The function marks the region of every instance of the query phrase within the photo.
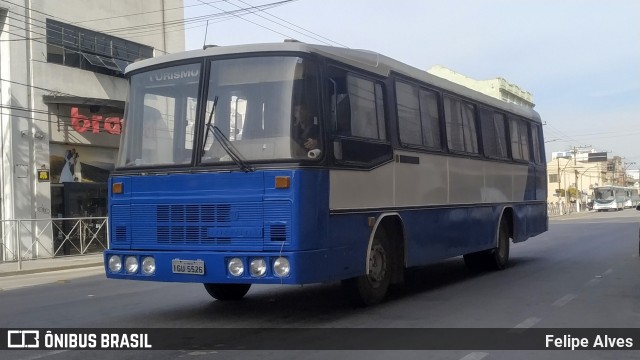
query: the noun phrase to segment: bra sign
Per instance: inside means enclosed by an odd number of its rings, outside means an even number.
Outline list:
[[[101,127],[104,132],[111,134],[118,135],[121,133],[122,125],[122,119],[114,116],[105,118],[101,115],[92,115],[90,120],[86,115],[79,114],[79,107],[71,107],[71,127],[78,132],[83,133],[90,130],[94,133],[98,133],[101,132]]]

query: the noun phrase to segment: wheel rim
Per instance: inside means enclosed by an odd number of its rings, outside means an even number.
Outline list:
[[[370,283],[373,287],[377,287],[381,284],[385,277],[387,272],[387,263],[386,254],[384,248],[380,244],[376,244],[372,246],[369,259],[369,268],[368,279]]]

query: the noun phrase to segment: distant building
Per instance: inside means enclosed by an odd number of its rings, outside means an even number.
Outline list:
[[[183,0],[141,0],[119,1],[89,0],[67,0],[63,1],[0,1],[0,145],[3,150],[0,162],[0,219],[38,219],[43,221],[26,223],[19,239],[25,257],[52,256],[55,230],[46,219],[62,217],[98,217],[107,215],[107,179],[116,162],[128,85],[123,75],[125,67],[134,61],[184,50]],[[16,255],[14,233],[10,230],[0,236],[0,261],[5,254]]]
[[[606,155],[602,161],[599,156],[592,156],[606,153],[589,150],[587,151],[575,151],[554,152],[551,160],[547,163],[548,185],[548,202],[569,201],[568,195],[562,196],[570,187],[578,190],[580,201],[585,202],[591,198],[594,187],[607,185],[632,186],[640,181],[640,170],[625,170],[621,156],[614,156],[607,160]]]
[[[509,82],[503,78],[499,77],[491,80],[476,80],[463,75],[440,65],[437,65],[426,71],[434,75],[466,87],[483,93],[506,102],[533,108],[535,105],[533,101],[533,95],[529,92],[522,89],[516,85]]]

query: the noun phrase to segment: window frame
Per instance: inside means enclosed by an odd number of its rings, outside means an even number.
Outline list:
[[[511,160],[510,140],[508,126],[508,117],[505,113],[489,107],[479,105],[478,110],[481,132],[480,130],[483,154],[486,158],[494,160],[509,161]],[[495,154],[489,154],[487,150],[490,146],[487,146],[487,137],[485,131],[490,131],[492,136],[493,143],[492,147],[498,150],[498,138],[496,137],[498,128],[496,126],[496,116],[501,116],[502,118],[504,135],[502,139],[504,142],[504,156],[499,156],[497,150]],[[490,130],[487,126],[488,125],[484,123],[490,120]]]
[[[146,55],[150,54],[149,58],[153,56],[153,47],[137,43],[118,37],[54,20],[55,19],[46,18],[46,27],[47,62],[117,77],[124,77],[124,66],[141,58],[143,51]],[[101,65],[95,65],[85,59],[84,54],[102,58]],[[62,60],[57,56],[49,57],[50,51],[54,46],[63,53]],[[128,47],[134,47],[138,50],[135,54],[127,51]],[[118,47],[117,51],[113,47]]]
[[[396,76],[393,80],[393,86],[395,97],[395,103],[394,103],[397,126],[397,140],[402,148],[415,149],[442,152],[444,148],[443,143],[442,111],[441,107],[442,95],[440,91],[411,82]],[[421,144],[411,143],[403,141],[401,129],[402,125],[399,107],[398,84],[409,86],[416,90],[417,88],[417,101],[418,123],[420,130],[420,136]],[[435,146],[425,144],[425,130],[432,131],[433,124],[431,116],[425,119],[423,115],[426,109],[423,109],[421,95],[424,93],[429,93],[435,96],[435,106],[437,110],[437,116],[435,120],[438,127],[438,132],[433,137],[439,143]]]
[[[388,88],[385,79],[357,68],[340,63],[327,61],[325,64],[322,76],[322,93],[325,98],[322,103],[329,105],[325,120],[327,124],[329,155],[329,167],[364,169],[368,170],[389,162],[393,161],[392,133],[390,127]],[[375,90],[378,85],[381,94],[374,94],[376,105],[376,118],[384,117],[384,139],[379,139],[356,136],[352,134],[350,128],[348,134],[339,132],[338,128],[337,109],[333,113],[332,94],[331,89],[332,85],[328,85],[337,75],[343,75],[345,82],[345,92],[349,94],[347,79],[350,76],[372,82]],[[368,161],[354,161],[338,157],[338,152],[344,155],[344,149],[351,146],[366,147],[378,151],[381,155]],[[349,122],[351,122],[351,108],[349,112]],[[378,134],[381,128],[378,121]],[[351,98],[348,103],[351,107]]]
[[[479,126],[478,125],[478,102],[469,100],[451,93],[444,93],[441,100],[443,109],[443,114],[445,129],[444,129],[447,148],[451,153],[474,157],[481,157],[482,155],[481,142],[478,133]],[[447,107],[446,100],[448,99],[458,102],[461,106],[468,105],[472,108],[471,114],[473,114],[473,118],[470,123],[474,126],[475,151],[467,151],[467,145],[465,140],[464,121],[465,121],[461,114],[460,122],[463,126],[462,129],[462,143],[465,150],[455,149],[451,147],[450,137],[452,134],[449,130],[449,123],[447,116]],[[461,111],[462,107],[460,107]]]

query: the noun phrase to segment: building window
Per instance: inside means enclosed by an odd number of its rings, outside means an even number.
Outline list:
[[[549,182],[552,183],[557,183],[558,181],[558,174],[549,174]]]
[[[47,38],[47,62],[55,63],[78,68],[108,75],[122,77],[126,66],[134,61],[153,57],[153,48],[119,38],[52,20],[47,18],[46,22]]]

